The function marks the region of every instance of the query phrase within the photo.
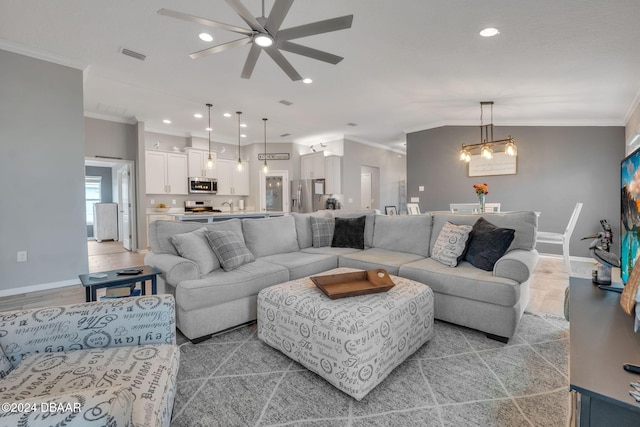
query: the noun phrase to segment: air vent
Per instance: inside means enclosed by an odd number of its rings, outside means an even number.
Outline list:
[[[293,104],[292,102],[285,100],[281,100],[278,102],[284,105],[289,106]]]
[[[139,60],[143,61],[146,59],[146,55],[129,50],[130,49],[123,48],[121,52],[123,54]]]
[[[353,126],[351,127],[359,126],[355,123],[351,122],[346,124],[349,126]]]
[[[281,134],[280,137],[287,137],[291,135],[290,133],[283,133],[285,134]]]

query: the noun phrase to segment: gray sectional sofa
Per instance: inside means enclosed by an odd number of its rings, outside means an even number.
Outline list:
[[[529,278],[538,260],[536,248],[537,217],[534,212],[488,213],[482,216],[496,226],[514,229],[516,234],[507,251],[495,264],[493,271],[482,270],[463,260],[455,267],[449,267],[429,257],[445,222],[460,225],[473,225],[480,216],[436,212],[415,216],[396,216],[376,215],[374,211],[360,212],[336,211],[332,213],[294,214],[289,216],[261,219],[234,219],[211,224],[158,221],[151,224],[149,233],[151,252],[146,255],[145,262],[161,270],[160,280],[165,282],[165,290],[175,296],[177,327],[192,341],[197,342],[217,332],[256,319],[256,301],[258,292],[265,287],[339,267],[348,267],[366,269],[384,268],[390,273],[423,283],[433,288],[435,299],[435,318],[483,331],[491,337],[505,341],[512,337],[529,299]],[[311,219],[327,215],[355,218],[365,216],[364,249],[315,245]],[[231,231],[242,237],[254,260],[229,271],[224,271],[208,244],[205,234],[210,230]]]

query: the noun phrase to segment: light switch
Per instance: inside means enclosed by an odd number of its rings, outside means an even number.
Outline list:
[[[422,192],[424,191],[424,186],[419,186],[419,191]]]

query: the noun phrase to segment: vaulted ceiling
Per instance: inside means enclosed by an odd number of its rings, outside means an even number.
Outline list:
[[[188,54],[242,37],[241,35],[159,15],[158,9],[167,8],[241,27],[248,27],[225,1],[218,0],[168,1],[92,0],[3,0],[0,4],[0,48],[84,69],[84,104],[86,116],[132,123],[143,120],[148,131],[206,138],[207,103],[212,103],[213,140],[234,143],[238,137],[236,111],[243,111],[243,144],[263,141],[262,117],[268,117],[267,141],[311,144],[345,138],[404,150],[405,133],[445,125],[480,125],[480,101],[493,100],[495,125],[623,125],[638,102],[640,86],[640,0],[564,0],[560,1],[486,0],[347,0],[295,1],[282,25],[282,29],[353,13],[353,28],[299,39],[298,43],[345,57],[337,66],[286,52],[285,56],[301,75],[313,79],[311,85],[292,80],[265,54],[260,55],[251,79],[240,78],[249,45],[193,60]],[[261,0],[241,0],[254,16],[261,16]],[[501,34],[490,38],[480,37],[479,30],[496,26]],[[145,55],[144,62],[121,54],[123,47]],[[207,44],[197,37],[205,30],[215,38]],[[274,0],[265,0],[267,16]]]

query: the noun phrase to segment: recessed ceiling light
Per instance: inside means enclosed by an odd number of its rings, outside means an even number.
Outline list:
[[[204,32],[199,34],[199,37],[202,41],[209,42],[213,41],[213,36],[208,33],[204,33]]]
[[[227,118],[231,117],[232,115],[229,113],[224,113],[223,116]]]
[[[242,138],[246,138],[248,136],[246,134],[242,134],[240,135]]]
[[[247,127],[247,124],[246,123],[242,123],[241,125],[240,123],[240,127],[245,128]]]
[[[314,81],[310,78],[304,78],[302,81],[303,83],[308,84],[312,83]]]
[[[164,118],[163,123],[167,124],[171,124],[172,123],[171,120],[167,119],[165,119]]]
[[[214,130],[212,128],[208,127],[206,128],[205,129],[205,130],[210,132],[210,131]]]
[[[484,37],[491,37],[500,34],[499,30],[495,28],[490,27],[482,30],[481,30],[479,34]]]
[[[199,119],[203,117],[203,115],[199,113],[196,113],[195,112],[194,117]]]

